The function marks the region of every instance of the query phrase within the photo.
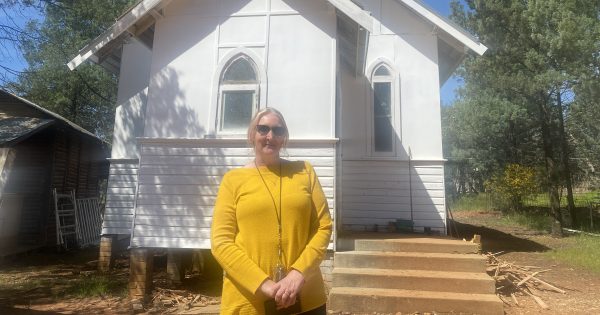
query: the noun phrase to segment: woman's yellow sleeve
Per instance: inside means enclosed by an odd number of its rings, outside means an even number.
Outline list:
[[[309,241],[298,258],[291,267],[299,271],[304,274],[308,270],[319,266],[324,256],[330,241],[332,230],[332,222],[326,197],[323,191],[314,169],[310,163],[305,162],[306,169],[309,174],[312,196],[313,209],[311,212],[311,223]]]
[[[220,186],[214,210],[211,231],[211,251],[216,259],[223,268],[229,278],[250,292],[254,294],[268,276],[257,264],[248,257],[245,251],[234,242],[237,231],[237,225],[235,199],[235,194],[232,188],[231,177],[226,174]]]

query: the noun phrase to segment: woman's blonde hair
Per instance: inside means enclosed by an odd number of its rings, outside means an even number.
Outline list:
[[[254,141],[255,135],[257,131],[256,128],[260,119],[264,116],[268,114],[274,114],[279,120],[282,126],[285,130],[283,144],[284,148],[287,143],[289,138],[289,134],[287,125],[285,120],[281,112],[272,107],[268,107],[258,111],[251,120],[248,128],[247,137],[248,144],[254,148]]]

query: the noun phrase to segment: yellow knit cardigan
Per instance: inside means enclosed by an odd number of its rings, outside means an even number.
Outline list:
[[[279,167],[240,168],[229,171],[223,178],[219,190],[214,211],[211,233],[211,246],[213,255],[224,269],[224,276],[221,309],[222,314],[264,314],[263,299],[257,297],[256,292],[278,262],[277,210],[280,214],[282,232],[283,264],[289,269],[296,269],[304,275],[306,281],[300,294],[300,298],[303,312],[323,305],[326,301],[323,281],[319,266],[327,249],[331,235],[332,223],[326,198],[313,168],[308,162],[296,161],[286,161],[281,163],[281,176]],[[279,210],[280,195],[282,206]],[[280,175],[282,183],[280,188]]]

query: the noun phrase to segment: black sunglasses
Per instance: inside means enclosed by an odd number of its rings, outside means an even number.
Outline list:
[[[274,136],[280,137],[285,135],[286,131],[287,130],[283,127],[279,126],[272,127],[265,125],[258,125],[256,126],[256,130],[261,136],[265,136],[271,131],[272,131]]]

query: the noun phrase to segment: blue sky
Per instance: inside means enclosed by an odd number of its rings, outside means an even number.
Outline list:
[[[10,68],[17,70],[21,70],[26,67],[26,63],[17,49],[11,48],[9,49],[1,50],[0,57],[0,61],[2,64],[9,65]],[[10,16],[0,14],[0,24],[14,25],[13,23],[21,26],[28,20],[32,18],[40,18],[33,10],[27,10],[25,11],[21,11],[11,12]],[[441,95],[442,105],[448,105],[452,103],[455,98],[455,89],[460,86],[460,82],[455,77],[451,77],[441,88]],[[450,14],[450,0],[421,0],[441,15],[446,16]],[[4,45],[10,46],[9,43],[1,43]]]

